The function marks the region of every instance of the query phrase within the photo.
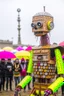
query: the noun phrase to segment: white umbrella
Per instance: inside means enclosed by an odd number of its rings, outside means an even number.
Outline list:
[[[14,54],[19,51],[15,49],[15,50],[10,51]]]
[[[24,51],[27,47],[28,46],[23,46]]]

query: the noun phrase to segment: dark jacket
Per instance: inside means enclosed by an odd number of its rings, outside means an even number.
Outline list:
[[[7,62],[6,67],[7,68],[6,73],[6,77],[13,76],[13,64],[11,62]]]
[[[2,76],[2,67],[0,63],[0,79]]]
[[[5,77],[5,74],[6,70],[7,70],[5,66],[5,62],[0,62],[0,66],[2,70],[1,71],[2,77]]]

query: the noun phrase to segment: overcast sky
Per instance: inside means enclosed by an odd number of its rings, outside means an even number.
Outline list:
[[[45,4],[46,8],[46,12],[49,12],[54,18],[54,22],[55,26],[53,30],[51,31],[50,38],[51,43],[55,42],[58,43],[64,41],[64,0],[0,0],[0,39],[8,40],[6,39],[12,40],[11,38],[13,37],[13,41],[15,45],[17,42],[17,34],[18,36],[17,26],[18,22],[17,24],[17,17],[18,13],[17,12],[17,8],[21,8],[21,29],[22,27],[21,32],[21,40],[23,44],[27,44],[38,45],[39,41],[34,35],[31,28],[32,16],[39,12],[43,12],[43,7]]]

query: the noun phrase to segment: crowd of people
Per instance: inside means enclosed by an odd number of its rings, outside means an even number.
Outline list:
[[[15,88],[19,82],[27,75],[27,72],[26,72],[29,61],[28,58],[26,61],[23,57],[20,62],[19,59],[14,60],[12,64],[10,57],[8,60],[5,60],[3,57],[0,62],[0,91],[1,93],[3,89],[4,92],[4,90],[8,91],[8,90],[12,91],[13,89],[12,90],[13,86],[12,88],[13,84],[12,86],[13,79],[15,83]],[[29,91],[31,88],[30,87],[30,83],[29,81],[28,87]],[[24,91],[26,91],[26,87],[25,86]],[[6,82],[6,83],[5,84],[5,82]]]

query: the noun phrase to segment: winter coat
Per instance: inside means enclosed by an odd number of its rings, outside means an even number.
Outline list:
[[[0,65],[2,69],[1,71],[2,73],[1,72],[3,78],[4,76],[5,78],[5,74],[7,69],[5,63],[6,62],[0,62]]]
[[[14,64],[14,77],[19,77],[20,75],[21,68],[20,64]]]
[[[7,70],[6,73],[6,77],[14,76],[13,75],[13,68],[14,70],[13,65],[11,62],[7,62],[6,66]]]
[[[26,76],[26,64],[22,64],[20,65],[21,67],[21,73],[20,71],[21,76]]]
[[[2,76],[2,67],[0,63],[0,79]]]

